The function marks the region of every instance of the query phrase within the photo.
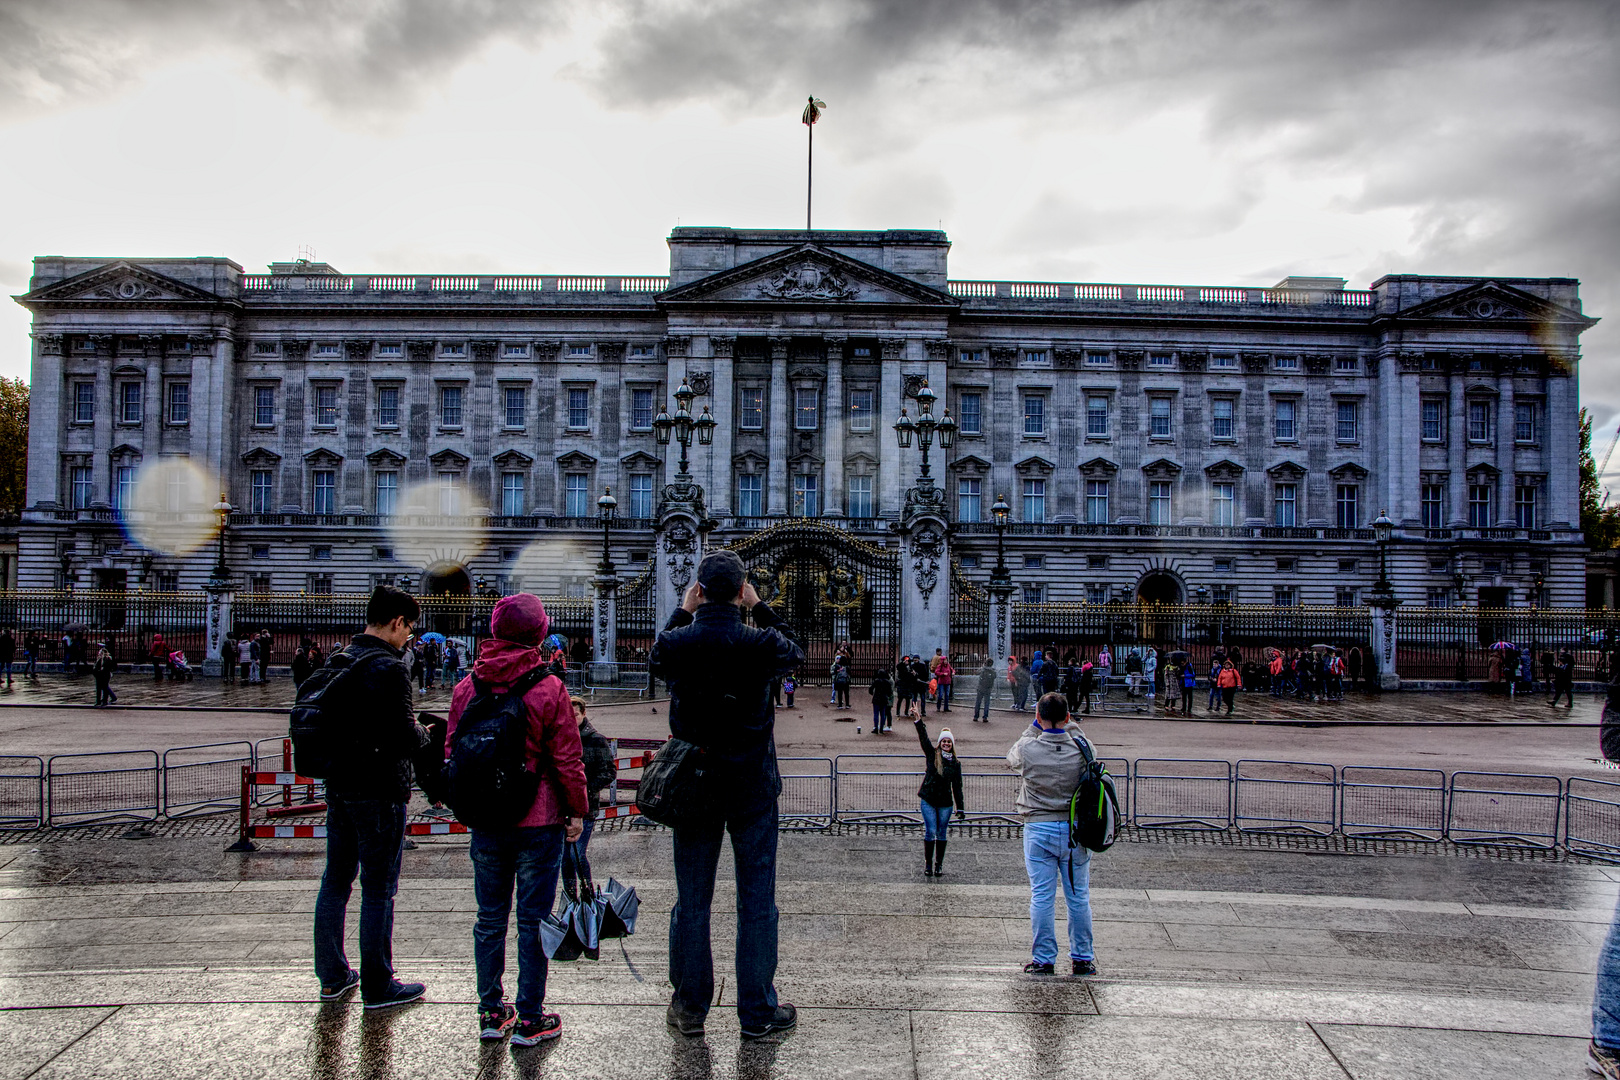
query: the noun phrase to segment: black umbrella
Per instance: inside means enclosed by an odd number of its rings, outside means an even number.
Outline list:
[[[1177,650],[1169,653],[1169,659],[1174,662],[1179,662],[1189,659],[1189,653],[1181,650]]]
[[[598,892],[597,898],[601,914],[601,921],[599,935],[601,939],[623,938],[634,934],[639,906],[639,899],[634,888],[619,883],[616,879],[610,878],[605,887]]]

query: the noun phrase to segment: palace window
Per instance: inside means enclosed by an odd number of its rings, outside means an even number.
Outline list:
[[[439,387],[439,422],[441,427],[450,428],[458,428],[462,426],[463,416],[464,387],[457,385],[447,385]]]
[[[398,475],[396,471],[378,471],[374,478],[374,502],[376,514],[386,516],[397,513]]]
[[[1216,369],[1235,369],[1238,365],[1237,356],[1228,354],[1220,354],[1211,356],[1210,363],[1211,368]]]
[[[589,388],[576,387],[567,389],[567,425],[570,430],[582,430],[590,428],[590,392]]]
[[[1215,584],[1211,590],[1211,603],[1217,605],[1229,605],[1234,602],[1235,590],[1231,584]]]
[[[1149,487],[1148,523],[1155,525],[1172,525],[1172,483],[1168,481],[1151,481]]]
[[[874,403],[874,391],[870,389],[855,389],[850,391],[849,400],[849,429],[853,432],[870,432],[873,427]]]
[[[120,383],[120,423],[136,425],[142,423],[142,384],[135,382]]]
[[[855,476],[848,479],[848,496],[847,515],[852,518],[873,518],[872,478],[868,476]]]
[[[1091,366],[1105,366],[1109,364],[1110,360],[1110,355],[1105,352],[1088,352],[1086,355],[1086,363]]]
[[[1440,398],[1426,398],[1421,401],[1420,412],[1420,437],[1423,442],[1443,442],[1445,438],[1445,413],[1446,403]]]
[[[819,426],[819,389],[815,387],[796,387],[794,399],[794,428],[800,431],[816,431]]]
[[[738,429],[757,431],[763,429],[763,387],[743,387],[738,390]]]
[[[1358,589],[1353,586],[1345,586],[1341,585],[1336,587],[1335,600],[1335,605],[1339,607],[1358,607]]]
[[[1274,486],[1274,525],[1284,527],[1294,527],[1297,523],[1296,509],[1297,501],[1297,485],[1293,483],[1279,483]]]
[[[589,475],[582,472],[570,472],[565,475],[565,495],[564,516],[572,518],[583,518],[591,516],[592,511],[589,488]]]
[[[1359,410],[1358,403],[1341,401],[1336,404],[1336,440],[1340,442],[1355,442],[1359,440]]]
[[[1046,399],[1044,394],[1026,394],[1023,399],[1024,411],[1024,436],[1045,436],[1045,405]]]
[[[94,384],[90,382],[79,382],[74,384],[74,423],[92,423],[94,419],[95,389]]]
[[[816,517],[820,514],[817,479],[814,474],[796,474],[793,478],[793,493],[792,516],[799,517]]]
[[[1472,443],[1484,443],[1490,440],[1491,407],[1489,402],[1481,401],[1470,401],[1467,408],[1468,426],[1468,440]]]
[[[1235,399],[1228,397],[1218,397],[1211,400],[1211,436],[1215,439],[1231,439],[1235,437]]]
[[[1168,397],[1162,396],[1150,397],[1150,438],[1172,438],[1172,400]]]
[[[258,427],[270,427],[274,425],[275,419],[275,388],[268,386],[255,386],[254,391],[254,403],[253,426]]]
[[[1292,607],[1297,605],[1297,594],[1295,586],[1290,585],[1274,586],[1274,605],[1280,607]]]
[[[1049,360],[1049,353],[1045,350],[1025,350],[1024,354],[1024,360],[1026,364],[1035,365],[1040,365],[1047,364]]]
[[[1217,526],[1233,526],[1235,516],[1234,484],[1229,482],[1216,482],[1211,485],[1211,523]]]
[[[1277,441],[1293,441],[1296,437],[1296,402],[1292,399],[1279,399],[1274,402],[1274,436]]]
[[[314,345],[314,356],[322,358],[331,358],[340,357],[342,354],[341,346],[335,342],[321,342]]]
[[[1488,528],[1493,525],[1492,502],[1493,486],[1487,483],[1469,484],[1468,525],[1473,528]]]
[[[1354,357],[1336,357],[1334,363],[1334,369],[1336,373],[1343,374],[1352,374],[1358,371],[1358,359]]]
[[[757,474],[746,474],[738,476],[738,517],[763,517],[762,484],[762,477]]]
[[[465,345],[462,343],[446,343],[441,345],[440,354],[446,357],[460,357],[465,355]]]
[[[89,509],[92,500],[93,490],[92,469],[87,466],[73,466],[70,471],[70,493],[72,509]]]
[[[632,473],[629,478],[629,516],[633,519],[646,520],[653,518],[653,476],[649,473]]]
[[[1085,503],[1085,521],[1089,524],[1105,524],[1109,522],[1109,482],[1105,480],[1087,480],[1086,484]]]
[[[959,433],[963,435],[978,435],[982,433],[982,395],[977,392],[962,392],[959,397]]]
[[[984,357],[983,349],[963,349],[959,351],[959,362],[966,364],[982,364]]]
[[[313,514],[329,515],[335,513],[335,471],[328,469],[312,470],[312,491],[311,510]]]
[[[509,429],[522,429],[526,423],[526,388],[509,386],[504,388],[504,426]]]
[[[1027,583],[1022,586],[1022,602],[1026,604],[1039,604],[1043,602],[1043,585],[1033,583]]]
[[[1033,478],[1023,480],[1023,521],[1030,523],[1042,523],[1046,520],[1045,513],[1046,494],[1045,479]]]
[[[257,469],[250,472],[250,512],[256,514],[265,514],[273,512],[273,479],[271,470]]]
[[[1153,367],[1168,368],[1172,366],[1172,354],[1168,353],[1151,353],[1149,357],[1149,366]]]
[[[981,482],[979,478],[965,477],[958,480],[958,506],[957,521],[964,523],[979,523],[982,519],[982,505]]]
[[[631,429],[638,431],[652,430],[655,417],[654,396],[652,388],[634,388],[631,393]]]
[[[324,428],[331,428],[337,426],[338,410],[337,399],[338,387],[330,385],[315,387],[314,426]]]
[[[1278,371],[1297,371],[1299,368],[1299,359],[1295,356],[1279,356],[1275,358],[1275,366]]]
[[[1537,488],[1535,484],[1522,482],[1515,485],[1515,522],[1519,529],[1535,529],[1539,527],[1537,521]]]
[[[1109,434],[1109,399],[1104,396],[1091,396],[1086,399],[1086,436],[1097,438],[1107,438]]]
[[[114,482],[112,494],[114,510],[124,511],[134,508],[134,494],[138,471],[136,467],[131,465],[119,465],[114,470]]]
[[[1526,402],[1516,402],[1514,408],[1515,415],[1514,436],[1516,443],[1533,443],[1537,442],[1536,433],[1536,407],[1534,403]]]
[[[503,358],[511,358],[520,359],[529,356],[529,346],[521,343],[505,343],[502,347],[502,354]],[[631,355],[636,355],[633,351]]]
[[[1336,521],[1338,529],[1356,529],[1360,527],[1359,516],[1359,489],[1357,485],[1339,484],[1336,489]]]
[[[399,388],[395,386],[383,386],[376,389],[376,421],[378,426],[388,428],[397,427],[399,423]]]
[[[526,500],[526,477],[522,471],[508,471],[502,473],[501,504],[501,515],[505,517],[517,517],[525,514]]]
[[[1427,598],[1426,607],[1434,609],[1444,609],[1452,607],[1452,589],[1444,586],[1432,586],[1427,589]]]
[[[1444,510],[1445,486],[1440,484],[1424,484],[1421,490],[1421,516],[1422,524],[1425,529],[1441,529],[1445,527],[1445,514]]]
[[[390,343],[379,343],[376,347],[376,356],[380,358],[398,358],[403,356],[403,347],[401,343],[395,342]]]
[[[1109,589],[1107,584],[1092,583],[1085,586],[1086,594],[1086,603],[1091,604],[1104,604],[1108,603]]]

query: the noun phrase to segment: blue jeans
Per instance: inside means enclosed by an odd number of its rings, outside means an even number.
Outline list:
[[[873,719],[872,726],[874,732],[886,729],[891,723],[890,707],[886,704],[873,704]]]
[[[1055,912],[1056,891],[1061,881],[1067,905],[1071,960],[1094,960],[1091,910],[1089,900],[1089,851],[1082,847],[1069,848],[1067,822],[1026,822],[1023,827],[1025,862],[1031,888],[1030,912],[1033,938],[1032,957],[1036,963],[1056,963]]]
[[[595,818],[588,817],[583,820],[582,832],[578,840],[572,844],[564,842],[561,855],[561,879],[565,887],[570,883],[582,879],[595,884],[587,854],[588,844],[594,831]]]
[[[327,795],[327,863],[316,900],[314,916],[314,965],[322,987],[341,987],[351,971],[344,949],[346,910],[357,871],[362,890],[359,931],[362,997],[369,1001],[385,996],[394,981],[391,950],[394,906],[402,855],[406,810],[405,803],[380,800],[353,800]]]
[[[515,885],[517,902],[518,988],[515,1005],[521,1019],[539,1019],[544,1000],[548,963],[540,941],[540,920],[551,910],[555,897],[564,833],[563,825],[473,831],[470,847],[478,912],[473,934],[477,988],[482,1008],[498,1008],[502,1002],[507,932]]]
[[[951,704],[953,683],[943,683],[938,686],[937,701],[941,710],[948,710]]]
[[[751,817],[674,829],[673,844],[677,897],[670,919],[669,964],[675,1002],[687,1013],[705,1017],[715,996],[710,927],[712,901],[723,831],[729,831],[734,856],[737,894],[736,985],[739,1019],[744,1028],[772,1019],[779,1001],[773,983],[778,957],[778,911],[775,899],[778,809],[774,800],[768,809]]]
[[[992,690],[984,690],[976,692],[973,720],[977,720],[981,718],[989,719],[990,706]]]
[[[947,828],[951,819],[953,806],[936,807],[923,800],[920,805],[926,840],[935,841],[947,838]]]
[[[1600,1047],[1620,1051],[1620,906],[1618,906],[1598,959],[1593,1009],[1592,1038]]]

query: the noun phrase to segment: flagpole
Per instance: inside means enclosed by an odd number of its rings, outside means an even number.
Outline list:
[[[810,95],[800,120],[807,128],[807,171],[806,194],[806,232],[812,231],[813,156],[813,135],[814,125],[819,118],[821,109],[826,108],[825,103]]]

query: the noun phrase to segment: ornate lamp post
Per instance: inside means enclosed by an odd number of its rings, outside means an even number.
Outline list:
[[[921,467],[916,484],[906,491],[903,513],[897,529],[901,536],[902,565],[911,567],[913,588],[902,590],[901,651],[906,653],[925,655],[949,642],[949,599],[936,610],[930,601],[940,581],[948,579],[949,554],[944,492],[933,483],[928,454],[937,435],[941,449],[951,449],[959,426],[947,410],[937,420],[932,411],[938,395],[923,381],[911,395],[917,402],[918,416],[914,421],[904,406],[894,428],[900,449],[910,448],[914,436],[921,451]],[[997,632],[998,648],[1003,635]]]
[[[1376,592],[1388,594],[1394,591],[1388,578],[1387,551],[1395,523],[1388,515],[1386,510],[1381,510],[1378,518],[1371,522],[1379,552],[1380,564],[1380,577],[1374,588]]]
[[[716,424],[707,406],[697,418],[691,413],[695,394],[684,378],[674,393],[676,409],[672,417],[666,408],[652,421],[657,445],[669,447],[672,435],[681,449],[675,481],[667,486],[657,510],[655,571],[657,586],[655,594],[656,617],[660,625],[666,620],[690,582],[703,555],[702,535],[710,526],[703,500],[703,491],[690,474],[688,451],[695,435],[700,445],[711,445]],[[600,654],[606,639],[599,617],[597,640]],[[610,654],[599,659],[613,660]]]
[[[916,420],[912,420],[905,406],[894,426],[899,447],[903,449],[910,448],[914,436],[921,453],[921,464],[917,487],[925,490],[934,487],[929,460],[929,453],[936,436],[942,450],[951,450],[959,426],[946,407],[942,416],[936,419],[931,411],[938,397],[924,381],[914,395],[920,413]]]
[[[999,671],[1004,668],[1012,652],[1012,620],[1010,606],[1014,588],[1004,557],[1004,537],[1010,515],[1011,508],[1004,495],[998,495],[990,510],[997,538],[997,560],[988,585],[991,601],[990,640],[995,664]]]
[[[205,586],[207,597],[205,655],[203,669],[206,675],[219,675],[223,669],[223,642],[233,623],[233,607],[235,584],[231,579],[225,558],[226,536],[229,524],[229,516],[233,509],[227,500],[226,493],[222,492],[218,503],[212,508],[218,519],[216,563]]]
[[[597,501],[598,513],[602,528],[602,556],[598,566],[598,573],[602,575],[610,575],[614,573],[615,567],[610,557],[609,548],[609,533],[611,525],[616,515],[617,501],[611,494],[610,489],[605,488],[604,493]]]
[[[226,493],[222,492],[218,503],[212,508],[218,518],[217,551],[216,564],[212,572],[215,580],[225,580],[228,576],[229,572],[225,562],[225,546],[230,514],[234,509],[227,500]]]
[[[1010,581],[1010,573],[1004,559],[1004,536],[1008,523],[1011,509],[1004,494],[998,494],[991,508],[992,517],[997,540],[997,560],[992,576],[992,582]]]
[[[1396,621],[1395,610],[1400,602],[1396,596],[1388,575],[1388,550],[1395,524],[1384,509],[1372,524],[1379,550],[1380,576],[1368,601],[1369,612],[1371,616],[1371,649],[1377,663],[1377,678],[1381,690],[1398,690],[1400,681],[1396,668]]]
[[[716,422],[705,405],[701,416],[694,418],[691,411],[695,395],[684,379],[674,394],[677,408],[673,418],[665,409],[653,420],[656,442],[662,446],[669,446],[672,433],[681,448],[676,484],[690,485],[688,450],[695,432],[700,445],[711,445]]]

